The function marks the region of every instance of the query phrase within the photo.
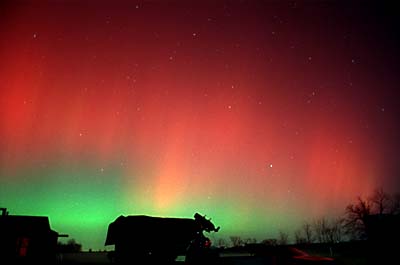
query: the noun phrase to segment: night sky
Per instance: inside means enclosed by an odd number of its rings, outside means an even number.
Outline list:
[[[305,220],[343,214],[345,207],[359,195],[369,195],[377,186],[394,193],[400,187],[399,88],[399,31],[394,22],[398,20],[395,7],[382,2],[350,1],[95,1],[1,1],[0,13],[0,207],[6,207],[11,214],[48,216],[53,229],[74,239],[86,249],[103,249],[108,224],[120,215],[141,214],[192,218],[196,211],[211,218],[222,229],[211,239],[230,236],[253,237],[259,240],[276,236],[280,230],[291,233]]]

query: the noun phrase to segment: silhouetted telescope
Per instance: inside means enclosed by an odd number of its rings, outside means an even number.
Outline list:
[[[218,232],[221,227],[215,227],[211,221],[200,214],[196,213],[193,218],[184,218],[162,217],[142,215],[136,215],[120,216],[109,224],[106,238],[105,245],[115,245],[115,262],[126,263],[132,262],[139,257],[144,260],[147,260],[149,264],[154,261],[162,263],[173,262],[178,255],[185,254],[187,258],[188,249],[198,249],[207,253],[207,248],[211,245],[211,241],[203,235],[203,231],[208,232]]]

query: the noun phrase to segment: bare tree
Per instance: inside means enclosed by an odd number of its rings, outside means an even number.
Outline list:
[[[78,243],[75,239],[72,238],[67,241],[67,243],[57,242],[58,248],[59,251],[62,252],[69,253],[73,253],[80,252],[82,249],[82,244]]]
[[[325,218],[319,218],[321,219],[316,219],[313,224],[314,231],[317,242],[322,243],[325,241],[324,235],[325,225],[326,227],[325,222],[326,222]]]
[[[392,200],[390,212],[392,214],[400,214],[400,193],[396,193],[392,196]]]
[[[273,238],[269,239],[265,239],[261,241],[263,242],[260,242],[265,245],[272,246],[276,246],[278,242],[277,243],[277,239]]]
[[[299,229],[294,232],[295,240],[296,243],[312,243],[314,240],[314,234],[313,230],[315,226],[315,223],[314,225],[309,222],[305,221]]]
[[[357,202],[353,204],[349,204],[346,208],[345,212],[344,225],[347,234],[348,234],[354,239],[360,239],[365,238],[365,218],[371,214],[371,201],[364,199],[360,196],[357,197]]]
[[[223,238],[218,238],[216,242],[218,247],[226,247],[227,245],[226,240]]]
[[[257,243],[257,240],[254,238],[247,238],[244,240],[244,244],[253,244]]]
[[[310,223],[306,222],[304,222],[302,227],[304,234],[306,243],[311,243],[315,240],[313,238],[312,225]]]
[[[349,204],[346,208],[344,220],[344,225],[346,232],[354,239],[362,239],[366,238],[366,220],[369,216],[374,215],[395,215],[400,213],[400,194],[396,193],[397,194],[392,195],[386,192],[381,188],[377,188],[379,189],[375,189],[371,196],[366,199],[364,199],[359,196],[357,199],[356,203]]]
[[[286,233],[282,231],[279,231],[279,235],[278,242],[279,245],[287,245],[288,243],[289,235]]]
[[[230,236],[231,243],[233,247],[243,246],[241,245],[243,245],[243,241],[240,236]]]
[[[372,207],[372,211],[377,214],[385,214],[390,212],[390,211],[392,200],[391,196],[388,193],[384,192],[382,188],[376,189],[369,198]]]
[[[303,235],[303,230],[301,229],[299,229],[294,232],[295,242],[297,244],[301,244],[306,243],[306,239]]]
[[[343,218],[338,217],[338,218],[332,220],[330,227],[330,231],[331,235],[330,236],[331,242],[341,242],[343,239],[344,234],[343,227],[344,222]]]

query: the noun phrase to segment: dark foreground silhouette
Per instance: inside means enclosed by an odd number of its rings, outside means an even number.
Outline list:
[[[185,255],[185,262],[189,264],[202,264],[209,263],[213,257],[212,252],[210,249],[211,243],[210,239],[203,234],[203,232],[218,232],[219,227],[216,228],[212,222],[204,216],[196,213],[193,219],[187,218],[158,217],[142,215],[120,216],[114,221],[109,224],[106,238],[105,245],[115,245],[115,250],[111,258],[113,262],[125,264],[137,259],[149,262],[159,262],[165,264],[170,263],[174,263],[178,255]]]
[[[283,246],[267,246],[263,244],[255,244],[251,246],[245,246],[237,248],[226,248],[222,249],[214,248],[209,250],[215,254],[207,259],[200,257],[195,261],[197,264],[210,265],[278,265],[309,264],[327,264],[332,265],[341,264],[343,263],[337,263],[333,258],[317,255],[316,254],[312,255],[294,246],[287,245]],[[65,256],[63,265],[94,264],[101,265],[112,264],[107,256],[111,253],[100,252],[94,253],[87,252],[85,253],[71,253],[72,256]],[[188,261],[183,257],[179,257],[174,262],[158,261],[155,263],[150,263],[149,260],[144,260],[132,254],[129,264],[164,264],[185,265]],[[345,265],[349,264],[353,263],[346,263]]]
[[[6,208],[1,208],[2,213],[0,217],[0,252],[1,264],[22,264],[40,262],[52,262],[56,261],[57,253],[57,246],[58,238],[66,236],[59,233],[51,229],[48,217],[44,216],[35,216],[9,215]]]
[[[197,213],[191,218],[177,218],[157,217],[141,215],[121,216],[109,224],[105,244],[115,246],[114,251],[106,252],[83,252],[77,251],[73,253],[60,249],[58,243],[58,238],[64,236],[51,229],[48,216],[38,216],[9,215],[5,208],[0,208],[1,212],[0,219],[0,264],[110,264],[114,263],[125,264],[192,264],[223,265],[246,264],[250,265],[261,264],[265,265],[306,264],[390,264],[396,257],[398,245],[394,243],[400,236],[400,219],[398,214],[382,214],[366,215],[364,222],[367,239],[358,241],[305,244],[300,245],[298,249],[287,246],[270,246],[263,243],[228,249],[211,247],[211,241],[203,232],[217,232],[220,227],[215,227],[211,220]],[[304,248],[312,253],[318,253],[323,255],[312,255],[302,252]]]

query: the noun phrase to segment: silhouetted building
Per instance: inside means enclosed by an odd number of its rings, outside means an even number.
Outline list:
[[[370,215],[365,218],[365,222],[367,238],[368,246],[369,244],[368,254],[370,257],[371,264],[389,264],[397,257],[398,245],[398,241],[400,237],[400,215],[388,214],[376,214],[374,215]]]
[[[49,219],[45,216],[33,216],[9,215],[5,208],[2,208],[2,214],[0,217],[0,261],[6,261],[16,263],[22,262],[51,261],[55,259],[56,255],[56,250],[59,234],[50,228]]]
[[[373,215],[369,215],[365,217],[367,239],[380,244],[390,243],[399,239],[400,235],[400,215],[386,214],[377,214]]]

